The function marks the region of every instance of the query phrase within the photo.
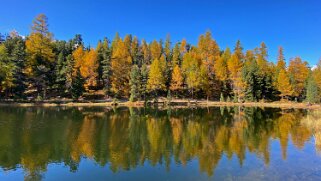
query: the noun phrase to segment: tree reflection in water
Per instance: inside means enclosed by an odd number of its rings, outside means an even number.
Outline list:
[[[163,164],[169,169],[172,160],[177,164],[186,165],[192,159],[198,160],[200,171],[205,172],[209,175],[213,174],[217,165],[224,155],[231,160],[233,155],[237,157],[241,167],[246,157],[246,152],[254,153],[268,165],[270,161],[270,140],[279,140],[281,147],[283,159],[287,159],[287,148],[290,140],[299,149],[303,148],[306,142],[315,136],[316,149],[321,150],[321,136],[319,131],[321,127],[321,111],[293,110],[284,110],[272,108],[259,108],[241,107],[229,108],[221,107],[217,108],[179,109],[175,108],[165,110],[146,108],[32,108],[0,108],[0,167],[5,170],[10,170],[21,166],[27,173],[25,179],[41,179],[41,173],[45,173],[49,163],[63,163],[69,167],[70,171],[77,172],[80,161],[85,157],[104,167],[107,163],[113,172],[132,169],[147,162],[152,165]]]

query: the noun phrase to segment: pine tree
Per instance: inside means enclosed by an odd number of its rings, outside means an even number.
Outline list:
[[[130,97],[130,101],[133,102],[137,100],[140,96],[140,92],[141,88],[140,89],[141,84],[141,80],[140,71],[137,65],[133,65],[130,76],[130,84],[131,88],[130,95],[131,93]]]
[[[224,96],[222,92],[220,95],[220,102],[225,102]]]
[[[106,37],[103,42],[102,59],[101,63],[102,65],[102,77],[104,85],[104,88],[107,94],[110,90],[110,85],[111,67],[111,56],[112,54],[110,46],[109,48],[109,43]]]
[[[103,62],[104,58],[103,53],[104,55],[104,51],[105,47],[104,49],[103,44],[100,39],[96,47],[97,60],[98,66],[98,75],[97,77],[98,85],[100,88],[103,84]]]
[[[66,57],[65,75],[66,76],[65,80],[65,84],[66,90],[69,90],[71,88],[72,84],[72,81],[75,73],[75,77],[77,74],[77,73],[78,72],[74,73],[74,65],[75,65],[74,60],[71,54]]]
[[[14,88],[14,73],[16,68],[15,64],[11,61],[9,60],[9,56],[6,48],[4,44],[1,44],[0,47],[0,87],[0,91],[4,90],[6,93],[6,98],[8,95],[8,90],[10,90],[13,86]]]
[[[135,36],[132,41],[130,50],[132,59],[133,60],[133,64],[139,65],[141,62],[141,56],[139,50],[139,45],[138,38]]]
[[[24,97],[24,94],[23,94],[26,89],[27,80],[26,77],[24,70],[25,70],[26,55],[25,48],[25,40],[20,36],[19,36],[17,32],[11,32],[9,37],[8,37],[4,43],[5,46],[8,54],[9,58],[8,60],[13,64],[15,68],[13,72],[13,81],[14,86],[10,88],[11,92],[15,96],[20,98]]]
[[[319,93],[320,99],[321,97],[321,60],[320,60],[316,68],[313,70],[312,75],[317,85],[319,90],[320,90]]]
[[[56,82],[58,90],[58,91],[60,94],[64,91],[66,79],[66,73],[65,58],[63,52],[60,52],[58,56],[57,61],[55,72],[56,76]]]
[[[79,68],[76,72],[76,76],[73,79],[71,87],[71,93],[72,97],[74,100],[78,100],[79,97],[83,94],[84,88],[83,83],[84,85],[84,81],[82,77]]]
[[[245,84],[244,92],[245,94],[245,98],[250,101],[258,101],[262,96],[262,90],[260,86],[262,81],[262,79],[260,75],[258,66],[253,52],[249,50],[249,51],[246,52],[246,55],[244,59],[245,61],[242,71],[243,80]]]
[[[146,64],[143,64],[140,71],[142,72],[140,72],[141,76],[141,80],[140,93],[143,97],[144,101],[146,101],[146,94],[148,91],[147,89],[148,75],[149,74],[148,69]]]
[[[320,96],[318,86],[313,76],[312,77],[311,73],[307,81],[306,94],[306,101],[308,101],[310,103],[316,103],[320,101]]]

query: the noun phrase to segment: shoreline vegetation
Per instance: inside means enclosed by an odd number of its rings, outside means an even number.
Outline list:
[[[229,102],[211,101],[196,99],[174,99],[170,101],[165,99],[161,99],[156,102],[154,101],[140,101],[132,102],[128,100],[121,100],[117,101],[111,100],[104,100],[82,101],[77,101],[77,102],[69,100],[52,100],[38,101],[40,102],[35,101],[31,102],[31,101],[26,102],[4,101],[0,102],[0,106],[28,107],[38,107],[36,106],[43,107],[114,107],[112,106],[121,107],[140,107],[149,106],[172,107],[222,107],[220,106],[229,107],[237,106],[248,107],[264,107],[283,108],[287,108],[292,109],[290,108],[307,109],[321,109],[321,104],[312,104],[304,102],[304,103],[286,101],[268,102],[245,102],[241,103],[235,102]]]
[[[105,37],[97,43],[96,47],[86,45],[80,34],[75,35],[73,39],[65,40],[55,39],[49,30],[48,19],[45,14],[40,14],[33,21],[30,34],[22,37],[18,32],[14,31],[4,36],[0,33],[0,103],[7,105],[34,105],[53,106],[57,105],[72,106],[108,106],[117,104],[123,106],[145,106],[145,100],[149,104],[170,105],[197,106],[240,105],[244,106],[295,107],[304,108],[317,107],[311,104],[321,103],[321,61],[316,65],[312,65],[298,56],[285,60],[283,48],[279,47],[276,60],[269,59],[268,46],[263,42],[255,49],[245,50],[242,45],[241,40],[237,40],[234,48],[220,47],[210,31],[200,35],[197,44],[189,44],[185,38],[179,41],[172,42],[169,34],[164,41],[155,39],[149,42],[129,34],[123,37],[117,33],[112,40]],[[176,102],[171,98],[177,98]]]

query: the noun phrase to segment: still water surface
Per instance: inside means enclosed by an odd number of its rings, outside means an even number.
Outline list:
[[[321,111],[295,110],[284,110],[272,108],[259,108],[225,107],[186,109],[178,108],[166,109],[144,108],[27,108],[1,107],[0,112],[0,180],[154,180],[300,180],[321,180]]]

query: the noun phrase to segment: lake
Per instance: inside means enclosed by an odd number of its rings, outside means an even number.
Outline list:
[[[321,180],[321,110],[282,109],[272,108],[240,107],[182,108],[163,109],[159,108],[130,108],[122,107],[118,108],[100,107],[91,108],[81,107],[54,107],[49,108],[33,107],[24,108],[14,107],[0,107],[0,180],[140,180],[192,180]]]

